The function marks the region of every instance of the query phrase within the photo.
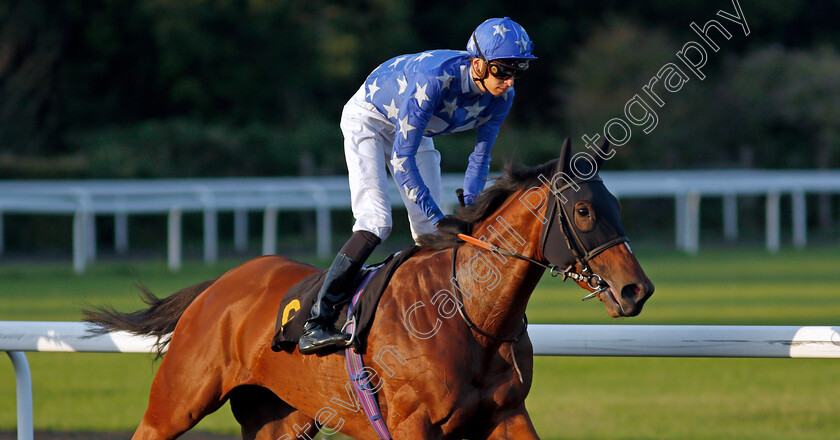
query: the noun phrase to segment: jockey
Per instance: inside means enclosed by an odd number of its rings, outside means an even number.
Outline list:
[[[513,81],[529,68],[533,45],[525,30],[509,17],[486,20],[475,29],[467,44],[467,51],[434,50],[392,58],[375,69],[344,107],[340,124],[345,139],[344,146],[350,185],[352,210],[355,220],[352,236],[341,249],[330,267],[299,342],[299,351],[303,354],[315,353],[326,347],[346,345],[351,336],[334,329],[338,307],[352,297],[351,284],[358,271],[376,246],[390,234],[392,226],[391,208],[387,182],[387,169],[393,175],[407,209],[413,238],[433,232],[441,226],[460,227],[451,217],[444,216],[438,204],[441,199],[440,154],[435,148],[431,137],[476,128],[477,142],[469,160],[464,179],[464,200],[469,205],[483,189],[489,169],[491,147],[511,107],[515,93]]]

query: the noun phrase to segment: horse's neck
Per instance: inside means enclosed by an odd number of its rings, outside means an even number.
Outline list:
[[[530,297],[545,268],[534,263],[469,246],[463,246],[458,257],[458,279],[464,291],[467,312],[480,329],[490,334],[503,338],[515,337],[522,328],[521,320]],[[472,235],[512,252],[533,258],[538,254],[542,221],[518,203],[518,197],[512,197],[498,212],[476,227]]]

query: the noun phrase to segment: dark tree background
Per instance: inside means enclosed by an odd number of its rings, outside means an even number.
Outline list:
[[[647,135],[636,126],[631,141],[622,148],[610,168],[771,167],[823,168],[840,166],[840,61],[838,54],[840,3],[832,0],[740,0],[751,34],[746,37],[738,25],[715,15],[720,10],[735,13],[731,0],[675,2],[670,0],[484,2],[341,0],[0,0],[0,178],[239,176],[258,175],[341,174],[344,169],[338,118],[342,107],[372,69],[391,56],[434,48],[463,49],[474,26],[490,16],[510,16],[528,29],[540,58],[517,84],[518,100],[497,144],[493,166],[498,168],[507,158],[532,164],[555,156],[559,139],[599,132],[608,119],[622,116],[624,105],[690,40],[700,41],[688,24],[718,19],[734,36],[732,40],[719,39],[720,52],[709,52],[705,81],[692,80],[657,109],[658,125]],[[474,133],[439,138],[446,171],[460,171],[472,145]]]

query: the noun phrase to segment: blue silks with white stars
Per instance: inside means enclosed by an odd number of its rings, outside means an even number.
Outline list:
[[[470,204],[484,187],[489,168],[491,150],[501,125],[510,110],[515,93],[512,87],[496,98],[490,93],[482,93],[472,80],[468,53],[464,51],[444,50],[434,50],[426,52],[395,57],[385,62],[372,72],[365,82],[366,99],[397,128],[391,161],[396,179],[411,200],[415,201],[434,224],[444,216],[432,198],[417,169],[415,157],[422,136],[430,137],[477,128],[477,141],[474,152],[470,155],[464,183],[465,200]]]

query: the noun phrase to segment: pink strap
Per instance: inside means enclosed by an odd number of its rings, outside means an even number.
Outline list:
[[[346,360],[348,372],[356,394],[363,409],[370,423],[379,437],[384,440],[393,440],[384,420],[381,415],[378,403],[375,397],[364,368],[362,357],[355,352],[354,348],[351,346],[346,349]],[[352,318],[352,312],[362,292],[379,268],[373,270],[367,275],[354,296],[348,310],[348,323],[345,330],[352,335],[355,329],[355,322]]]

